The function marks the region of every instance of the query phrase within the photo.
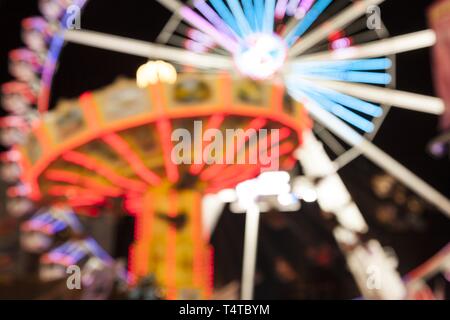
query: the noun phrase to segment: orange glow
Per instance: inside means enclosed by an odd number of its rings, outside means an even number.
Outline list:
[[[166,272],[167,294],[166,298],[169,300],[173,300],[177,298],[176,277],[176,243],[177,231],[175,226],[169,225],[167,244],[166,267]],[[168,217],[176,217],[178,213],[178,194],[174,191],[169,191],[169,206]]]
[[[139,177],[149,184],[155,186],[161,183],[161,178],[146,167],[146,166],[143,162],[130,147],[126,141],[118,135],[113,133],[107,135],[103,137],[103,140],[126,161],[130,164],[131,167]]]
[[[108,168],[105,164],[101,163],[93,158],[78,152],[72,151],[65,153],[62,157],[65,161],[76,164],[103,176],[114,184],[125,189],[126,190],[131,191],[144,192],[147,188],[145,184],[139,181],[129,179],[121,176],[115,173],[113,169]]]
[[[223,122],[225,118],[223,115],[219,114],[220,115],[213,115],[209,120],[207,125],[205,129],[205,132],[212,129],[216,129],[220,128],[220,127]],[[200,164],[195,164],[191,165],[190,169],[190,173],[193,175],[197,175],[201,172],[205,165],[204,161]],[[202,156],[205,149],[209,144],[202,144],[203,148],[201,152]]]
[[[58,182],[62,182],[83,187],[94,190],[99,193],[105,196],[110,197],[116,197],[121,196],[122,192],[120,188],[113,187],[111,186],[107,186],[99,182],[95,179],[90,177],[86,177],[66,170],[50,170],[45,173],[45,176],[48,180]]]
[[[178,168],[171,158],[171,154],[173,147],[171,137],[172,128],[171,124],[169,120],[162,120],[157,122],[157,126],[160,137],[161,145],[163,153],[165,169],[166,169],[166,173],[168,180],[172,183],[176,183],[179,179],[179,175]]]

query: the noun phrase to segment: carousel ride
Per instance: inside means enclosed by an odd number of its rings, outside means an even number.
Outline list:
[[[104,205],[111,199],[123,199],[125,213],[135,216],[135,233],[128,260],[129,281],[132,285],[152,274],[165,299],[206,299],[212,296],[212,255],[203,228],[210,212],[204,201],[231,202],[238,211],[246,212],[245,247],[241,298],[252,299],[259,215],[267,207],[275,206],[279,210],[297,210],[298,200],[317,201],[323,211],[334,214],[338,222],[333,233],[347,260],[348,266],[365,298],[400,299],[408,297],[408,288],[396,270],[396,262],[386,253],[377,240],[363,240],[369,228],[337,172],[356,156],[363,155],[445,214],[450,215],[450,201],[371,142],[392,106],[434,114],[444,113],[444,104],[441,99],[395,90],[395,54],[433,46],[437,39],[432,29],[390,39],[376,10],[383,0],[340,1],[322,0],[313,1],[263,0],[248,1],[196,0],[185,4],[175,0],[157,0],[174,14],[154,44],[78,28],[85,1],[44,0],[39,2],[44,17],[25,18],[23,38],[28,48],[11,51],[10,71],[17,81],[3,85],[3,107],[12,114],[2,119],[2,141],[12,149],[2,155],[4,179],[14,184],[9,190],[9,211],[19,217],[27,217],[34,206],[53,208],[38,213],[23,224],[23,244],[30,250],[41,252],[42,277],[62,276],[61,270],[82,261],[87,270],[112,270],[113,261],[93,240],[83,234],[67,207],[73,208],[77,214],[90,215],[90,208]],[[120,79],[108,87],[90,92],[80,91],[79,98],[60,101],[49,111],[53,78],[58,66],[58,57],[65,43],[74,43],[144,57],[152,60],[137,70],[137,80]],[[378,269],[383,285],[374,289],[367,285],[373,266]],[[298,163],[303,175],[297,178],[289,174]],[[333,161],[322,143],[337,154]],[[371,26],[366,21],[369,12],[375,13]],[[232,132],[229,143],[219,143]],[[346,147],[336,147],[340,140]]]

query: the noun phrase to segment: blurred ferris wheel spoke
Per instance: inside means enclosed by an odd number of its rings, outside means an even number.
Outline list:
[[[298,56],[328,37],[332,33],[345,27],[360,17],[366,14],[367,10],[370,6],[379,5],[386,0],[362,0],[354,3],[335,17],[327,21],[320,26],[303,37],[289,50],[289,56],[292,57]]]
[[[435,97],[417,94],[398,90],[363,84],[359,84],[340,81],[313,79],[303,79],[302,81],[308,82],[314,85],[334,90],[344,94],[359,98],[363,100],[383,104],[391,105],[397,107],[415,111],[439,115],[443,113],[445,109],[445,104],[442,99]]]
[[[215,26],[198,14],[188,6],[184,4],[177,0],[156,0],[161,4],[178,15],[186,22],[201,31],[208,35],[219,45],[230,52],[236,52],[238,49],[238,43],[231,37],[224,33],[219,31]]]
[[[127,54],[150,58],[166,60],[183,65],[189,65],[200,68],[216,68],[230,70],[233,65],[229,58],[219,55],[206,53],[202,54],[182,49],[128,38],[91,31],[66,30],[63,34],[65,40],[69,42]]]
[[[320,60],[338,60],[355,59],[379,57],[411,51],[433,46],[436,42],[436,34],[432,29],[421,31],[381,40],[370,42],[366,44],[350,47],[333,51],[328,51],[306,55],[293,60],[292,62],[302,62]]]
[[[292,97],[305,105],[305,107],[316,121],[320,122],[341,139],[350,145],[360,150],[363,155],[383,169],[419,195],[450,217],[450,202],[447,198],[390,156],[366,139],[343,121],[325,110],[314,101],[307,96],[294,85],[288,85],[288,89]]]
[[[180,16],[176,14],[172,14],[169,20],[165,25],[161,32],[159,34],[156,39],[156,42],[160,43],[165,44],[169,41],[170,37],[173,35],[181,20]]]

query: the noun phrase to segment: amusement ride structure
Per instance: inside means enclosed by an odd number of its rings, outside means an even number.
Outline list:
[[[112,199],[123,199],[125,212],[136,217],[135,237],[128,259],[129,281],[134,284],[151,273],[167,299],[211,298],[212,292],[212,253],[203,230],[214,210],[204,206],[205,198],[216,195],[213,201],[232,202],[247,214],[241,298],[252,299],[259,215],[266,204],[288,210],[300,200],[317,201],[322,211],[334,214],[338,223],[333,233],[347,259],[348,266],[365,298],[400,299],[408,297],[408,289],[396,269],[396,261],[388,256],[377,240],[363,241],[368,226],[338,173],[339,169],[362,154],[445,214],[450,216],[450,201],[417,176],[371,142],[392,106],[439,115],[444,112],[444,102],[438,98],[395,90],[395,54],[433,46],[436,41],[435,31],[427,30],[391,38],[378,15],[382,0],[339,1],[325,0],[195,0],[185,3],[175,0],[157,0],[174,14],[154,43],[80,29],[81,12],[90,8],[83,0],[42,0],[39,5],[44,16],[24,19],[23,38],[27,48],[11,51],[10,71],[18,80],[3,85],[3,107],[12,114],[1,119],[2,141],[12,148],[2,155],[4,178],[15,184],[9,190],[11,212],[21,217],[30,214],[32,205],[53,208],[36,214],[23,225],[24,245],[30,250],[48,252],[41,257],[42,274],[52,277],[52,266],[68,266],[82,260],[92,266],[111,269],[112,261],[91,239],[81,239],[81,232],[68,207],[80,214],[89,214],[89,208],[102,205]],[[63,100],[49,110],[53,77],[58,68],[58,57],[65,43],[74,43],[149,58],[149,62],[137,71],[137,80],[120,79],[108,87],[90,92],[80,91],[79,99]],[[383,286],[375,289],[367,284],[374,266],[382,277]],[[62,245],[54,246],[48,238],[65,230]],[[184,134],[191,140],[181,154],[177,148]],[[303,176],[297,177],[288,174],[298,164]],[[217,144],[232,131],[231,144]],[[330,158],[323,144],[337,156]]]

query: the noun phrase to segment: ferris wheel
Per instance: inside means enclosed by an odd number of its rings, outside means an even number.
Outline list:
[[[215,76],[226,73],[232,77],[273,84],[282,88],[285,96],[304,108],[314,123],[312,128],[303,127],[298,149],[294,154],[303,169],[304,177],[298,182],[299,187],[317,180],[317,199],[322,210],[335,214],[341,226],[335,229],[335,237],[346,255],[349,266],[366,297],[373,297],[371,291],[364,289],[367,278],[366,270],[372,260],[383,260],[390,287],[384,292],[377,292],[374,297],[391,298],[403,297],[405,293],[402,281],[377,241],[362,245],[356,234],[367,232],[367,225],[339,175],[338,170],[361,154],[370,160],[445,214],[450,216],[450,201],[415,174],[372,143],[390,109],[394,107],[438,115],[445,111],[442,99],[401,91],[395,89],[395,72],[396,54],[433,46],[437,40],[434,31],[426,30],[391,38],[379,15],[379,6],[384,0],[337,1],[327,0],[195,0],[184,3],[177,0],[156,0],[174,14],[153,43],[78,28],[80,16],[88,1],[43,0],[39,3],[44,17],[27,18],[23,23],[23,39],[28,48],[15,50],[11,54],[11,73],[19,80],[3,85],[3,106],[14,115],[3,118],[2,124],[9,134],[4,140],[14,146],[23,143],[26,138],[19,134],[31,130],[48,110],[53,78],[58,68],[59,55],[65,43],[73,43],[142,57],[152,60],[137,71],[138,84],[144,86],[158,82],[174,83],[178,76],[192,72]],[[256,241],[259,212],[257,205],[246,207],[247,216],[242,298],[251,298],[256,250]],[[13,170],[13,165],[19,158],[16,147],[2,157],[10,164],[9,177],[11,181],[20,178],[20,170]],[[22,185],[12,191],[19,196],[27,194],[29,187]],[[325,150],[323,143],[334,153],[333,160]],[[109,139],[120,150],[120,140]],[[27,208],[27,202],[21,202],[22,209]],[[147,174],[149,180],[158,179]]]

